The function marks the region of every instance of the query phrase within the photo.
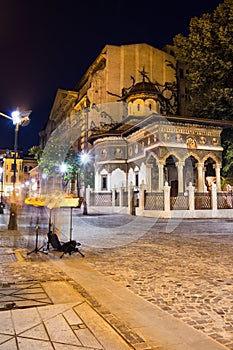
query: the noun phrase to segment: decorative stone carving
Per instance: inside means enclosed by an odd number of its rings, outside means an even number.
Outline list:
[[[181,134],[177,134],[176,138],[177,140],[177,142],[182,142],[183,140],[182,135]]]
[[[197,142],[195,138],[190,136],[188,138],[187,136],[186,142],[187,148],[193,149],[197,148]]]
[[[107,150],[105,149],[104,148],[101,152],[101,158],[104,159],[107,157]]]
[[[116,148],[114,154],[116,157],[121,157],[122,155],[122,149],[120,148]]]
[[[164,139],[165,141],[169,141],[170,139],[170,135],[168,133],[164,133]]]
[[[202,136],[200,138],[200,143],[203,145],[207,144],[206,143],[206,137]]]

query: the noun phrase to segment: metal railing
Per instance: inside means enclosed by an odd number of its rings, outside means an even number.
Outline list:
[[[90,205],[93,206],[112,206],[112,192],[100,193],[102,192],[92,192],[90,195]]]
[[[170,209],[173,210],[188,210],[189,208],[188,196],[183,194],[178,194],[178,196],[172,197],[170,197]]]
[[[164,208],[164,196],[163,192],[146,192],[145,195],[145,205],[144,209],[147,210],[163,210]]]
[[[233,207],[233,193],[231,192],[218,192],[217,195],[217,208],[220,209],[232,209]]]
[[[198,210],[204,210],[211,209],[211,194],[210,192],[206,192],[200,193],[202,192],[196,192],[195,195],[195,209]]]

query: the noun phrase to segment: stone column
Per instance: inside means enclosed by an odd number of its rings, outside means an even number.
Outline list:
[[[198,163],[197,166],[198,179],[197,180],[197,191],[200,192],[204,192],[204,177],[203,173],[204,169],[204,163]]]
[[[194,187],[191,182],[190,182],[188,186],[189,202],[189,210],[195,210],[195,202]]]
[[[124,201],[124,189],[123,184],[120,188],[119,195],[119,206],[122,207],[123,207]]]
[[[159,175],[159,184],[158,188],[159,192],[162,192],[163,191],[164,181],[164,164],[162,163],[158,163]]]
[[[184,191],[184,187],[183,182],[184,184],[183,177],[183,172],[184,162],[180,162],[182,161],[178,162],[177,161],[176,165],[178,169],[178,193],[183,193]]]
[[[146,187],[144,182],[142,179],[142,182],[139,187],[139,206],[140,210],[144,210],[145,204],[145,191]]]
[[[215,170],[216,180],[216,188],[217,192],[220,192],[221,190],[221,182],[220,171],[221,167],[219,163],[218,165],[217,162],[214,166]]]
[[[216,184],[214,183],[212,184],[211,195],[211,207],[213,211],[216,211],[217,209],[217,191]]]
[[[151,176],[152,176],[151,171],[152,173],[152,166],[153,168],[152,164],[147,164],[146,167],[146,183],[147,191],[152,191]]]
[[[115,207],[116,193],[116,188],[115,186],[112,190],[112,207]]]
[[[170,188],[171,188],[168,184],[168,182],[165,182],[165,185],[163,191],[164,189],[164,210],[165,212],[170,211]]]
[[[135,214],[133,213],[134,205],[133,207],[134,193],[134,187],[132,181],[131,181],[129,186],[128,189],[128,210],[130,215],[131,215]]]

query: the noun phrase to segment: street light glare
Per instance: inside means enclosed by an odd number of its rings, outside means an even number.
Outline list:
[[[88,153],[82,153],[81,156],[81,161],[84,165],[88,163],[90,161],[90,157]]]
[[[61,173],[65,173],[67,170],[67,165],[64,163],[63,162],[60,166],[60,171]]]
[[[13,124],[16,125],[14,124],[19,124],[21,122],[20,113],[17,109],[16,111],[13,111],[11,115],[12,116]]]

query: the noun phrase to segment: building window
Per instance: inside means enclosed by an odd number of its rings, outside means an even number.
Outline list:
[[[107,175],[102,175],[101,178],[101,190],[107,190]]]
[[[138,187],[139,185],[139,173],[137,172],[135,172],[135,186]]]
[[[140,104],[137,104],[137,110],[140,111]]]

